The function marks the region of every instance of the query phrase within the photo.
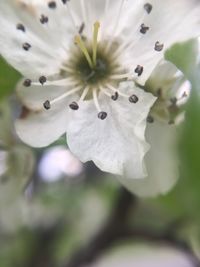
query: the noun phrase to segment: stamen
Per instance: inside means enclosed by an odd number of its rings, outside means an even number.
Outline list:
[[[72,110],[76,110],[75,111],[79,109],[79,106],[77,102],[73,101],[69,106]]]
[[[154,121],[154,119],[150,114],[147,118],[147,122],[149,123],[153,123]]]
[[[98,113],[98,118],[102,120],[106,119],[107,115],[107,113],[103,111],[102,111]]]
[[[68,91],[62,95],[58,97],[51,101],[48,100],[46,101],[45,102],[43,105],[47,104],[48,103],[47,101],[49,101],[49,106],[52,107],[50,106],[58,102],[71,95],[82,89],[83,88],[79,86],[75,88],[69,91]]]
[[[50,101],[48,100],[47,100],[43,103],[43,107],[47,110],[49,110],[51,107]]]
[[[93,97],[94,103],[99,113],[100,111],[101,113],[101,109],[99,105],[97,94],[97,89],[93,89]]]
[[[87,95],[90,88],[90,87],[87,86],[83,91],[83,92],[79,100],[79,101],[83,101]]]
[[[107,87],[108,88],[113,91],[113,92],[118,94],[119,96],[128,97],[129,97],[129,95],[119,92],[119,90],[111,85],[112,84],[108,84],[106,85]]]
[[[111,97],[111,94],[106,91],[102,86],[99,86],[100,91],[106,95],[106,96]]]
[[[25,79],[27,80],[24,80],[23,85],[26,87],[30,87],[32,83],[33,82],[29,79]]]
[[[111,97],[112,100],[115,101],[119,98],[119,93],[116,91]]]
[[[96,107],[98,111],[98,118],[102,120],[106,119],[107,115],[107,113],[103,111],[101,111],[101,109],[99,105],[97,94],[97,90],[95,88],[93,91],[93,99]]]
[[[45,76],[41,76],[39,79],[40,84],[43,85],[45,82],[46,84],[47,78]]]
[[[155,43],[155,48],[154,46],[155,51],[158,51],[159,52],[163,50],[164,46],[164,44],[163,44],[158,41]]]
[[[67,87],[71,86],[75,86],[77,84],[77,80],[76,82],[73,78],[65,78],[67,79],[56,80],[50,81],[46,81],[45,86],[67,86]],[[32,82],[32,85],[39,86],[41,85],[41,82]]]
[[[94,27],[93,38],[93,63],[95,67],[96,65],[97,49],[98,41],[98,36],[100,25],[100,24],[98,21],[94,23]]]
[[[139,98],[135,95],[133,95],[129,97],[129,101],[132,103],[136,104],[139,100]]]
[[[111,75],[109,78],[113,80],[119,80],[127,78],[128,79],[130,75],[130,73],[126,73],[122,74],[119,74]]]
[[[26,30],[24,25],[20,23],[19,22],[16,26],[17,30],[21,30],[23,32],[27,31]]]
[[[94,68],[93,63],[86,47],[80,36],[75,36],[75,40],[74,38],[75,44],[77,44],[85,56],[87,60],[89,65],[92,69]]]

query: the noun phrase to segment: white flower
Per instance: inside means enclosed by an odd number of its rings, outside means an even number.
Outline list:
[[[183,105],[187,102],[191,88],[190,83],[186,81],[184,75],[171,63],[162,62],[162,63],[158,65],[147,82],[146,86],[148,90],[158,95],[158,99],[152,109],[148,118],[149,122],[146,129],[146,141],[150,144],[150,148],[144,158],[144,160],[148,175],[143,179],[132,180],[130,179],[120,179],[121,182],[131,191],[140,196],[153,196],[159,194],[163,194],[169,191],[176,183],[179,177],[179,162],[177,150],[179,131],[178,127],[184,119]]]
[[[129,178],[145,178],[147,174],[143,159],[149,147],[145,140],[145,134],[146,120],[150,109],[156,99],[152,93],[147,93],[135,84],[144,85],[154,68],[163,57],[164,51],[174,43],[199,35],[199,18],[200,4],[196,1],[151,0],[148,2],[140,0],[73,0],[39,1],[1,0],[0,5],[0,52],[6,59],[10,63],[25,76],[25,80],[18,86],[17,93],[24,106],[21,118],[16,123],[17,132],[21,139],[30,145],[40,147],[49,145],[67,131],[67,140],[71,151],[83,161],[93,160],[98,167],[105,171],[125,176]]]

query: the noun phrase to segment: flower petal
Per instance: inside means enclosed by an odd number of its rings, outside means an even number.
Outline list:
[[[52,104],[50,110],[45,110],[43,106],[44,101],[48,100],[52,100],[56,97],[61,95],[62,93],[66,92],[66,88],[61,87],[45,86],[33,86],[26,88],[19,86],[18,95],[25,107],[23,108],[21,116],[15,123],[16,131],[18,135],[23,141],[31,146],[36,147],[43,147],[48,145],[57,140],[60,136],[66,132],[66,124],[69,119],[69,105],[72,101],[77,100],[77,96],[74,93],[73,96],[69,96],[60,100],[56,103]]]
[[[136,88],[133,82],[124,82],[120,84],[120,91],[137,95],[139,99],[138,103],[132,105],[128,100],[128,98],[120,97],[116,102],[103,95],[98,96],[101,108],[103,111],[107,112],[108,116],[104,121],[97,118],[97,112],[92,101],[83,102],[78,112],[74,112],[67,126],[67,136],[68,144],[71,150],[81,161],[85,162],[91,160],[103,171],[109,172],[130,177],[140,178],[146,175],[144,166],[143,165],[143,159],[144,155],[148,149],[148,146],[144,138],[144,134],[146,123],[146,118],[149,111],[155,100],[152,94],[146,93],[143,90]]]
[[[165,124],[160,122],[156,122],[147,126],[146,134],[147,140],[151,146],[144,159],[147,170],[148,176],[143,179],[126,179],[120,178],[120,182],[129,190],[138,195],[144,197],[154,196],[160,194],[164,194],[168,192],[175,184],[179,176],[178,167],[177,153],[175,147],[176,147],[177,131],[176,127],[172,125]]]
[[[24,81],[22,79],[18,84],[16,90],[17,96],[24,106],[26,106],[28,109],[37,111],[43,108],[43,103],[47,100],[51,101],[52,100],[59,96],[64,94],[67,90],[67,84],[66,82],[66,86],[59,86],[48,84],[48,82],[42,86],[41,84],[36,85],[32,84],[31,86],[27,87],[23,86]],[[54,82],[58,84],[59,81]]]
[[[158,0],[150,0],[149,2],[152,6],[152,11],[144,16],[139,18],[136,24],[131,23],[132,20],[131,13],[127,13],[127,18],[125,19],[129,22],[119,35],[119,37],[123,37],[125,41],[128,36],[132,36],[132,42],[131,53],[128,49],[126,54],[123,50],[122,61],[125,67],[129,64],[130,69],[138,65],[143,66],[144,69],[141,77],[134,73],[135,78],[140,84],[144,84],[159,61],[164,58],[164,51],[177,42],[182,42],[191,38],[199,37],[200,33],[200,19],[199,15],[200,11],[200,3],[194,0],[190,1],[186,0],[177,1],[169,0],[162,1]],[[144,34],[140,32],[142,23],[149,28]],[[138,12],[143,8],[145,1],[141,1],[140,8],[138,8]]]
[[[67,58],[66,50],[71,42],[73,36],[75,31],[73,26],[69,18],[68,13],[64,14],[63,9],[57,8],[53,14],[46,1],[41,1],[40,4],[34,4],[32,0],[28,3],[23,3],[19,1],[7,0],[2,0],[0,3],[0,23],[1,27],[0,36],[0,50],[2,55],[8,62],[25,76],[31,78],[37,77],[42,74],[51,75],[58,73],[63,62],[63,59]],[[42,24],[40,21],[42,15],[48,16],[48,23]],[[58,18],[61,17],[61,18],[58,24]]]

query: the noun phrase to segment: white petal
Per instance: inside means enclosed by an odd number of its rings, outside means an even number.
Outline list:
[[[186,0],[177,1],[171,0],[159,1],[161,0],[150,0],[149,3],[153,6],[151,13],[141,17],[137,24],[131,24],[132,17],[129,17],[129,22],[123,32],[120,33],[124,40],[131,36],[133,45],[131,52],[123,53],[123,61],[125,66],[129,65],[131,69],[134,66],[140,65],[144,67],[143,74],[138,77],[135,73],[135,77],[139,83],[144,84],[159,61],[164,58],[164,52],[173,44],[177,42],[182,42],[191,38],[198,37],[200,33],[200,19],[199,15],[200,11],[200,3],[194,0],[190,1]],[[145,34],[140,33],[140,28],[143,23],[150,28]],[[164,46],[162,51],[158,52],[154,48],[157,41]],[[140,9],[143,9],[145,1],[141,1]]]
[[[22,85],[21,89],[18,89],[18,94],[20,94],[20,98],[28,110],[25,109],[21,117],[16,121],[15,125],[17,134],[22,140],[24,142],[34,147],[43,147],[48,145],[55,141],[62,135],[66,132],[66,124],[69,117],[69,104],[73,101],[78,99],[76,95],[69,96],[52,105],[50,110],[45,110],[43,106],[44,101],[51,100],[65,92],[66,92],[66,88],[61,87],[43,86],[32,86],[25,89]]]
[[[146,135],[147,140],[151,147],[147,153],[145,157],[145,163],[147,170],[148,175],[146,178],[137,180],[133,179],[120,179],[120,182],[129,190],[140,196],[145,197],[154,196],[160,194],[164,194],[168,192],[175,184],[179,176],[178,167],[178,163],[176,147],[177,134],[177,130],[175,126],[165,124],[160,122],[156,122],[147,126]]]
[[[107,172],[139,178],[146,175],[144,166],[143,165],[143,159],[144,155],[148,149],[148,146],[144,138],[144,134],[146,123],[146,118],[150,108],[154,104],[155,98],[152,94],[146,93],[142,90],[135,87],[134,83],[130,82],[124,82],[120,84],[120,90],[130,94],[136,94],[139,98],[139,102],[135,104],[131,104],[128,100],[128,98],[121,97],[115,102],[106,96],[102,95],[99,98],[101,109],[107,113],[108,117],[103,121],[97,118],[97,111],[94,107],[94,103],[91,101],[84,102],[80,107],[79,111],[73,113],[73,116],[67,127],[67,136],[68,144],[71,150],[81,161],[85,162],[91,160],[102,170]]]
[[[1,27],[0,36],[0,50],[2,55],[8,62],[25,76],[31,78],[37,77],[42,74],[49,75],[58,73],[63,62],[63,60],[67,59],[67,55],[66,50],[71,42],[73,34],[74,37],[74,29],[68,15],[67,10],[64,15],[63,8],[57,8],[54,12],[48,8],[47,2],[41,1],[40,5],[35,5],[31,2],[25,6],[18,1],[6,0],[2,0],[0,3],[0,23]],[[48,16],[49,22],[43,25],[40,21],[41,15]],[[31,44],[31,48],[27,51],[25,51],[22,46],[25,43]],[[21,30],[17,30],[17,26],[20,22],[25,28],[25,32]],[[61,17],[60,21],[57,20]]]
[[[23,80],[18,83],[16,91],[17,95],[17,96],[24,106],[31,110],[37,110],[43,108],[43,103],[47,100],[51,101],[52,100],[59,96],[64,94],[67,90],[67,84],[65,87],[63,86],[48,85],[48,82],[42,86],[43,85],[32,85],[29,87],[25,87],[23,84],[24,80]],[[58,81],[54,82],[58,84]]]

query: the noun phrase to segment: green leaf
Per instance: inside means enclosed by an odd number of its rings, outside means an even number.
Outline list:
[[[5,61],[1,56],[0,58],[0,99],[10,94],[14,89],[16,85],[18,80],[19,80],[21,76],[18,72],[5,62]]]
[[[190,79],[193,77],[193,72],[194,72],[197,65],[198,47],[198,41],[197,39],[193,39],[184,43],[180,43],[176,44],[171,48],[168,50],[166,52],[165,56],[166,60],[170,61],[177,66],[177,68],[181,70],[186,76],[189,80]]]

